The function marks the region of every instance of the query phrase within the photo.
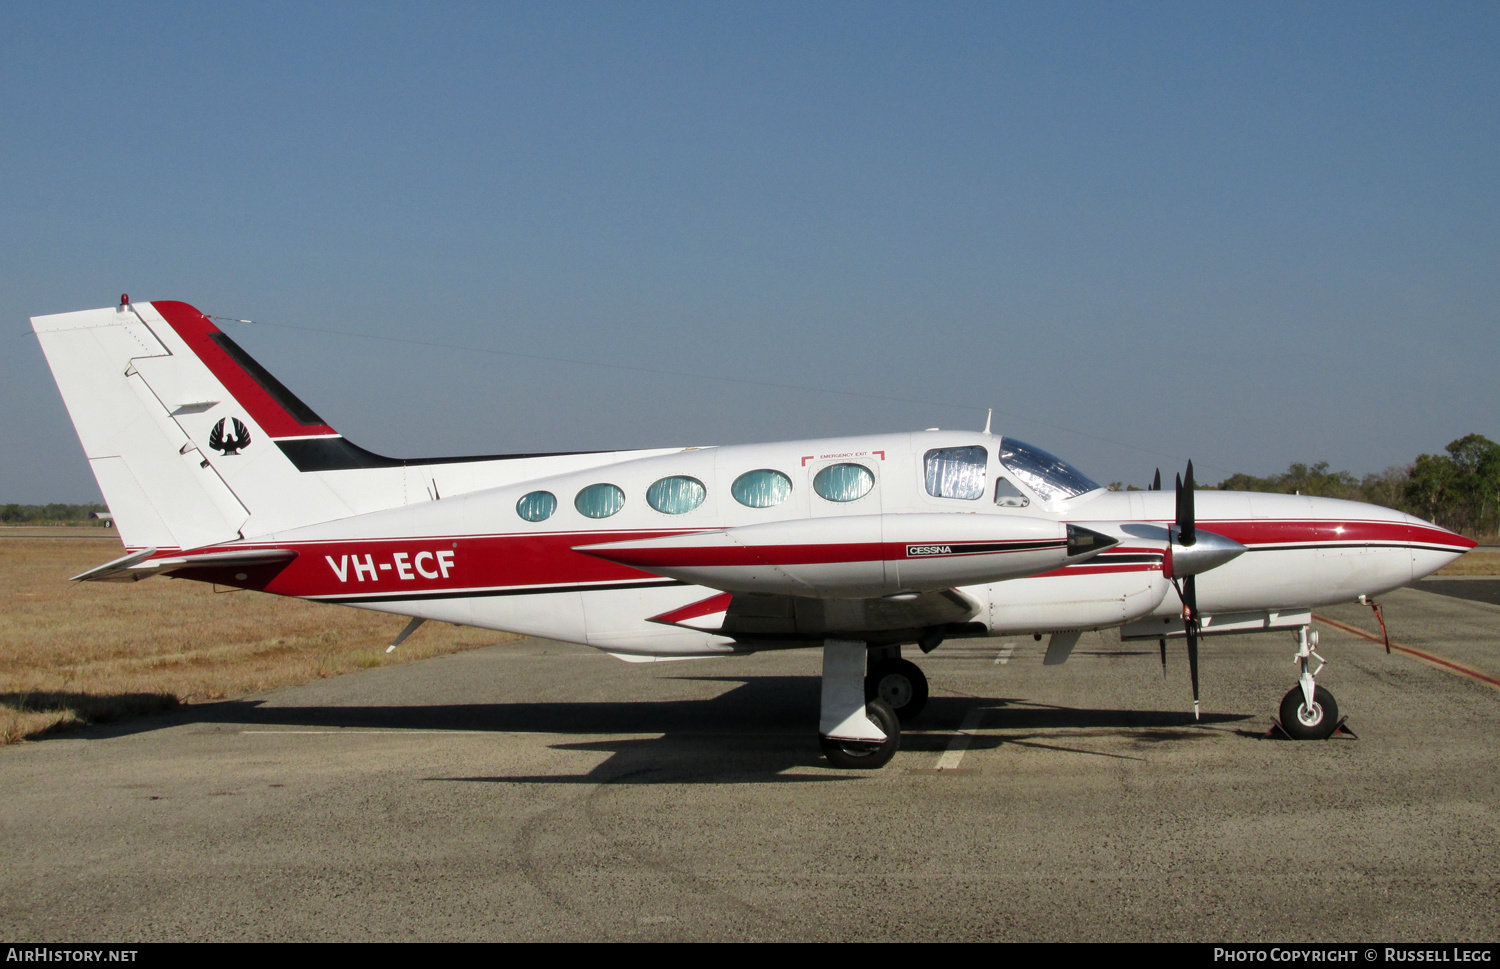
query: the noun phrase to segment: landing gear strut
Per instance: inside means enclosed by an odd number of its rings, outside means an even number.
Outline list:
[[[866,644],[858,641],[826,640],[824,646],[820,724],[820,744],[831,766],[848,769],[873,769],[882,767],[892,759],[900,744],[900,722],[890,704],[881,698],[866,699]]]
[[[1318,633],[1303,625],[1297,630],[1298,650],[1296,658],[1301,670],[1298,685],[1286,694],[1280,705],[1280,725],[1290,738],[1301,740],[1321,740],[1331,737],[1340,726],[1337,704],[1331,692],[1316,684],[1315,678],[1326,664],[1326,660],[1314,650],[1318,643]],[[1311,658],[1318,661],[1317,669],[1309,669]]]

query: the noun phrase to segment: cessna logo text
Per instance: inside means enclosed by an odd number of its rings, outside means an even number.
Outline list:
[[[454,567],[455,552],[451,550],[423,551],[414,553],[402,552],[393,553],[388,560],[378,561],[373,554],[355,555],[341,555],[337,562],[331,555],[325,555],[325,559],[341,583],[352,581],[378,581],[382,573],[394,573],[395,577],[403,581],[411,581],[420,578],[428,579],[447,578]]]
[[[952,546],[948,545],[908,545],[906,551],[907,557],[913,557],[952,554]]]

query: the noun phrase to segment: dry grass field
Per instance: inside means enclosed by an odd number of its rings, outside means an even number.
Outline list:
[[[1453,563],[1436,573],[1438,575],[1476,575],[1487,576],[1500,575],[1500,547],[1490,546],[1481,546],[1470,551]]]
[[[254,693],[374,666],[404,662],[515,639],[507,634],[435,623],[423,627],[391,654],[384,649],[407,622],[401,617],[246,592],[217,592],[207,584],[158,577],[137,583],[72,583],[69,577],[123,554],[115,533],[59,529],[60,537],[0,537],[0,745],[77,723],[101,722],[163,710],[181,704]]]

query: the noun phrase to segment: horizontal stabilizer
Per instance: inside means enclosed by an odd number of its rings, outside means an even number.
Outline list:
[[[147,548],[127,555],[73,577],[73,581],[110,581],[115,582],[136,581],[156,575],[186,568],[221,567],[263,565],[290,561],[298,555],[297,551],[286,549],[244,549],[182,554],[153,559],[157,549]]]

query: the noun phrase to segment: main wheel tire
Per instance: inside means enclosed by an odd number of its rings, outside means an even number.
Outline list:
[[[902,659],[891,659],[875,663],[866,676],[865,689],[867,700],[883,700],[889,705],[901,722],[909,722],[920,714],[928,700],[929,690],[926,677],[916,664]]]
[[[881,700],[873,700],[866,704],[866,716],[886,734],[886,741],[879,743],[837,740],[820,736],[820,742],[825,756],[832,766],[843,769],[877,769],[888,764],[898,749],[900,741],[900,722],[888,704]]]
[[[1302,688],[1298,685],[1286,694],[1280,705],[1280,720],[1284,730],[1293,738],[1299,740],[1322,740],[1331,737],[1338,726],[1338,707],[1332,694],[1321,686],[1315,687],[1314,702],[1311,709],[1306,706]]]

